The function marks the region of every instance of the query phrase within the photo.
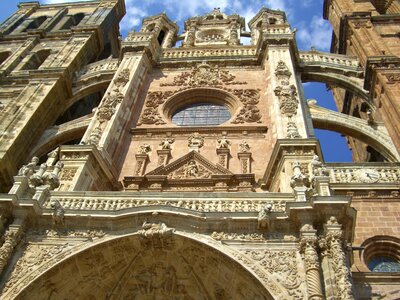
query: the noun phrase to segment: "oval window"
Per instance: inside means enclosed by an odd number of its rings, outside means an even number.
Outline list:
[[[182,126],[208,126],[219,125],[227,121],[231,118],[231,114],[228,108],[222,105],[211,103],[196,103],[184,107],[178,110],[173,114],[172,118],[172,122],[177,125]]]

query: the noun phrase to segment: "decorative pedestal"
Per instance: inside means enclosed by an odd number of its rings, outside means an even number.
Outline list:
[[[243,174],[247,174],[251,173],[251,153],[247,152],[241,152],[237,154],[240,161],[241,169],[241,173]]]
[[[148,159],[148,154],[136,154],[136,166],[135,170],[134,175],[139,176],[145,175],[144,174],[145,169]]]
[[[158,166],[163,165],[165,165],[164,166],[168,164],[169,160],[171,157],[171,149],[164,149],[162,150],[157,150],[158,158]]]
[[[230,150],[227,148],[221,148],[223,149],[218,149],[216,150],[218,157],[218,164],[228,169],[229,164],[229,160]]]

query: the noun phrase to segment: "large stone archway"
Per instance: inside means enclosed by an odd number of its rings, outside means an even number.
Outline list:
[[[143,230],[137,234],[110,239],[84,247],[70,256],[60,255],[60,261],[50,266],[38,276],[26,274],[25,279],[9,287],[3,296],[18,299],[186,299],[275,299],[252,272],[242,265],[228,253],[224,253],[218,249],[182,235],[173,233],[171,229],[166,229],[162,233]],[[266,280],[271,281],[268,285],[274,287],[276,293],[283,293],[275,282],[266,275]],[[21,288],[21,283],[25,283],[25,287]]]

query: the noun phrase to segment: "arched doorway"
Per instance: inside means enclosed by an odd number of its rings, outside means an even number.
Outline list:
[[[229,255],[210,246],[190,238],[172,232],[172,229],[168,229],[163,233],[142,230],[137,234],[111,239],[86,248],[62,260],[67,255],[61,255],[59,260],[40,275],[35,278],[30,274],[26,274],[26,278],[22,278],[22,282],[27,282],[26,286],[21,288],[20,281],[8,289],[5,295],[16,295],[16,299],[187,299],[248,299],[257,300],[274,298],[252,272],[247,269]],[[29,277],[33,279],[25,281]]]

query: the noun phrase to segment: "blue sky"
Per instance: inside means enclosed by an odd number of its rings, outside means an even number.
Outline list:
[[[127,32],[134,28],[138,31],[142,19],[147,16],[157,14],[165,11],[171,20],[176,21],[182,32],[184,20],[195,15],[201,15],[210,11],[214,8],[218,7],[227,14],[237,13],[246,19],[246,24],[263,6],[274,9],[279,9],[286,12],[288,20],[293,28],[298,30],[296,35],[298,46],[300,50],[307,50],[314,46],[321,51],[329,51],[331,36],[331,28],[330,23],[322,19],[322,12],[323,0],[253,0],[251,1],[241,0],[144,0],[140,1],[134,0],[125,0],[127,13],[120,24],[121,34],[126,37]],[[351,161],[351,154],[348,150],[346,143],[338,134],[321,130],[317,130],[317,137],[319,137],[323,148],[325,161]],[[305,94],[306,98],[314,98],[318,100],[319,105],[332,109],[335,109],[331,94],[327,92],[324,84],[314,83],[304,85]],[[12,0],[0,0],[1,9],[0,12],[0,22],[2,22],[17,9],[17,4],[22,1]],[[40,3],[44,4],[66,2],[57,0],[41,0]]]

